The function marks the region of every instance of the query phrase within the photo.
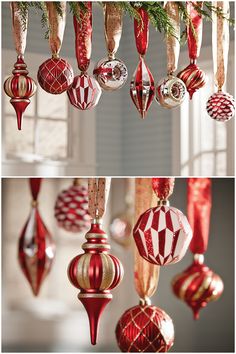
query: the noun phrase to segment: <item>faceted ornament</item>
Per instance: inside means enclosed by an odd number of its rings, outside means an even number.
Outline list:
[[[75,77],[73,83],[71,87],[67,92],[70,102],[73,106],[81,110],[86,110],[94,107],[97,105],[101,95],[101,89],[97,81],[92,77],[85,73],[81,73],[81,74]]]
[[[128,72],[127,68],[123,62],[121,60],[117,59],[112,59],[110,60],[106,58],[104,58],[97,63],[94,69],[93,73],[100,86],[105,90],[112,91],[119,89],[123,86],[127,80],[128,76]]]
[[[132,99],[142,118],[144,119],[149,108],[154,98],[155,92],[154,79],[152,75],[143,58],[141,56],[139,63],[134,73],[130,86],[130,94]]]
[[[179,210],[173,207],[165,206],[160,206],[149,209],[141,215],[136,224],[133,231],[134,239],[139,252],[142,257],[151,263],[159,265],[164,265],[176,263],[184,257],[190,243],[192,236],[192,230],[185,215]]]
[[[235,113],[235,102],[234,98],[230,94],[220,91],[216,93],[215,93],[208,99],[206,107],[208,115],[212,118],[218,121],[223,122],[230,120],[233,117]]]
[[[60,94],[68,90],[72,83],[74,77],[73,70],[70,64],[65,60],[61,58],[56,58],[52,57],[40,65],[38,72],[37,78],[40,85],[46,92],[53,94]]]
[[[82,185],[75,185],[67,189],[62,191],[58,196],[55,205],[55,217],[57,221],[58,226],[69,232],[77,233],[85,231],[89,229],[90,223],[91,218],[88,213],[88,191],[86,187]]]
[[[30,214],[29,218],[25,225],[20,237],[19,244],[19,262],[23,272],[25,275],[32,289],[34,295],[37,296],[40,290],[43,281],[49,272],[51,268],[52,263],[55,253],[55,246],[51,236],[43,222],[39,213],[37,207],[33,207]]]
[[[156,93],[156,99],[159,104],[163,107],[169,109],[177,107],[183,102],[186,96],[186,87],[183,81],[176,77],[172,76],[168,76],[168,77],[161,80],[159,82],[157,86]]]
[[[203,255],[194,255],[198,257],[194,260],[193,264],[180,274],[176,275],[172,282],[172,288],[175,295],[180,299],[186,302],[188,306],[190,306],[193,311],[194,319],[199,319],[199,311],[208,304],[208,302],[214,301],[218,299],[221,295],[223,291],[224,287],[223,283],[220,277],[216,274],[203,263]]]
[[[146,306],[138,305],[127,310],[121,317],[116,327],[116,337],[119,348],[123,352],[167,352],[172,346],[174,342],[174,328],[172,320],[163,310],[157,307],[145,305]]]

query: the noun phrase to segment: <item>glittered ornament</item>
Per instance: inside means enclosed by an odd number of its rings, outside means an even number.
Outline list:
[[[180,79],[185,83],[188,93],[189,91],[190,98],[191,100],[195,92],[206,84],[206,76],[204,72],[194,63],[190,63],[186,68],[179,72],[178,77]]]
[[[87,242],[81,246],[85,253],[77,256],[70,262],[68,269],[68,275],[69,279],[74,286],[80,290],[78,297],[86,309],[89,318],[91,342],[95,346],[97,339],[98,323],[101,315],[106,305],[111,301],[112,297],[110,291],[118,285],[122,279],[123,275],[123,269],[122,265],[118,259],[112,255],[109,254],[110,246],[107,241],[107,235],[101,228],[101,220],[93,220],[90,231],[86,235]]]
[[[221,295],[223,291],[224,286],[222,281],[220,277],[216,274],[208,267],[203,263],[205,256],[196,254],[194,257],[194,261],[190,267],[180,274],[176,275],[172,282],[172,288],[175,295],[180,299],[186,302],[191,308],[195,319],[199,319],[199,311],[209,303],[209,302],[217,300]]]
[[[167,352],[172,347],[174,340],[174,327],[171,318],[161,309],[157,307],[144,304],[142,305],[134,306],[126,311],[121,317],[116,327],[116,337],[119,348],[123,352]]]
[[[18,56],[17,61],[14,65],[14,69],[12,72],[13,75],[7,78],[4,83],[4,90],[7,95],[11,98],[10,102],[14,108],[16,112],[17,118],[17,122],[18,130],[21,130],[22,120],[22,116],[25,110],[30,103],[30,98],[35,94],[37,87],[35,81],[30,77],[28,75],[27,65],[25,64],[23,56]]]
[[[183,81],[176,77],[172,75],[169,75],[169,76],[159,81],[159,82],[156,89],[156,97],[157,101],[162,107],[171,109],[177,107],[184,101],[186,92],[186,87]]]
[[[52,238],[43,221],[39,212],[37,202],[37,198],[40,186],[40,179],[34,178],[30,179],[31,191],[33,199],[32,204],[32,208],[28,219],[20,235],[18,253],[19,262],[22,270],[30,285],[34,295],[37,296],[40,290],[42,283],[49,272],[50,271],[55,253],[55,245]]]
[[[234,115],[235,113],[235,101],[232,95],[229,94],[225,92],[220,91],[211,95],[207,102],[206,107],[207,112],[210,117],[218,121],[223,122],[230,120]]]
[[[69,232],[77,233],[82,232],[89,229],[90,223],[90,217],[88,213],[88,189],[75,178],[74,185],[67,189],[62,191],[58,196],[55,205],[54,211],[58,226]]]
[[[126,212],[118,215],[114,217],[110,225],[110,234],[112,239],[119,244],[125,247],[129,246],[131,242],[132,226],[133,226],[132,222],[132,218],[133,218],[132,214]]]

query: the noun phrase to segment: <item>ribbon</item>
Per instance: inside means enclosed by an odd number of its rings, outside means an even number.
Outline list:
[[[40,189],[42,178],[31,178],[29,179],[31,194],[34,202],[35,201],[36,203]]]
[[[66,10],[66,2],[58,2],[58,4],[60,4],[61,9],[61,13],[59,14],[57,10],[56,6],[54,2],[46,2],[46,6],[48,14],[49,30],[49,45],[51,49],[51,52],[53,57],[58,57],[62,44],[64,33],[65,28]]]
[[[108,54],[109,59],[114,59],[114,57],[119,47],[119,45],[122,33],[123,17],[123,10],[116,4],[111,2],[110,4],[109,2],[104,4],[104,27],[105,37]]]
[[[86,72],[90,64],[90,61],[92,49],[92,2],[84,2],[83,5],[87,7],[86,11],[82,11],[77,4],[77,13],[78,19],[75,15],[73,18],[75,34],[75,49],[78,67],[82,72]]]
[[[190,224],[193,231],[193,237],[190,245],[190,249],[193,254],[202,254],[206,251],[208,243],[210,222],[211,207],[212,203],[211,198],[211,179],[207,178],[188,178],[188,203],[187,207],[188,219]]]
[[[168,75],[171,75],[177,69],[180,50],[180,23],[179,8],[177,3],[175,2],[168,1],[165,7],[168,16],[174,29],[175,35],[167,35],[166,39],[167,53],[167,71]]]
[[[174,188],[175,178],[152,178],[152,186],[153,190],[158,198],[158,199],[163,200],[167,200],[173,192]]]
[[[203,3],[204,2],[196,1],[187,1],[187,11],[190,18],[192,22],[193,28],[192,28],[191,24],[187,24],[187,34],[188,44],[189,58],[194,61],[199,57],[200,53],[201,46],[202,40],[202,28],[203,22],[202,17],[197,10],[196,7],[202,7]]]
[[[215,11],[212,11],[212,39],[213,61],[213,66],[215,81],[217,87],[220,92],[226,80],[227,72],[228,59],[229,43],[229,25],[227,20],[230,14],[229,1],[213,1],[212,5],[221,9],[224,14],[224,18],[216,15]]]
[[[134,275],[135,287],[138,294],[141,300],[145,302],[154,294],[156,290],[158,285],[159,273],[160,267],[150,263],[143,259],[140,255],[135,245],[135,254]],[[155,205],[156,203],[153,198],[154,194],[152,188],[151,178],[135,178],[135,220],[138,220],[141,214],[151,207]]]
[[[111,179],[109,178],[89,178],[88,181],[88,190],[89,198],[88,207],[88,211],[90,215],[93,219],[100,218],[104,215],[106,208],[108,198],[109,194]]]
[[[15,50],[16,50],[18,56],[24,56],[24,54],[26,47],[27,30],[28,24],[28,10],[25,20],[25,29],[24,27],[24,23],[23,23],[19,7],[17,3],[18,2],[10,2],[11,15],[12,19],[12,29],[15,46]]]
[[[145,55],[148,47],[149,39],[149,20],[148,13],[142,8],[137,9],[137,10],[140,16],[140,20],[134,19],[134,28],[135,38],[137,50],[140,55]]]

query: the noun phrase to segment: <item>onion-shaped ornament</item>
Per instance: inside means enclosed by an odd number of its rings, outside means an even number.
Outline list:
[[[210,117],[215,120],[221,122],[225,122],[231,119],[235,114],[235,101],[232,95],[222,91],[218,91],[218,92],[211,95],[207,102],[206,107],[207,112]]]
[[[169,76],[160,80],[157,86],[156,91],[156,99],[159,104],[163,107],[169,109],[177,107],[183,102],[186,96],[186,87],[183,81],[176,77],[172,75],[169,75]]]
[[[190,96],[190,99],[192,99],[194,93],[199,89],[203,87],[206,83],[206,76],[204,72],[194,63],[196,62],[192,62],[184,69],[177,74],[178,78],[182,80],[185,84]]]

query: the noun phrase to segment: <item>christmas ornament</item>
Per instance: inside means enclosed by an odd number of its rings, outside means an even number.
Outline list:
[[[11,98],[10,102],[14,108],[16,112],[17,120],[17,124],[18,130],[21,130],[22,122],[22,117],[27,107],[30,103],[30,98],[35,94],[37,86],[35,82],[28,74],[27,66],[24,60],[24,56],[26,45],[27,30],[28,20],[28,12],[26,12],[25,17],[25,26],[23,27],[19,6],[17,2],[11,2],[10,5],[12,20],[12,28],[17,56],[17,60],[15,64],[12,73],[13,75],[7,78],[4,83],[4,90],[7,95]]]
[[[81,110],[85,110],[93,108],[97,105],[101,95],[101,89],[97,81],[92,77],[88,75],[87,71],[89,67],[90,63],[91,54],[92,48],[92,2],[87,2],[83,4],[86,8],[86,11],[82,11],[79,5],[77,3],[77,16],[74,15],[73,19],[75,35],[75,46],[76,56],[78,67],[81,72],[78,76],[75,77],[73,83],[71,87],[67,92],[70,102],[73,106]]]
[[[51,269],[52,262],[55,254],[55,246],[52,238],[43,221],[39,212],[37,199],[40,188],[41,178],[30,178],[30,185],[32,197],[32,208],[28,219],[22,231],[19,241],[18,255],[21,268],[32,289],[34,295],[37,296],[40,290],[43,281]]]
[[[68,189],[62,191],[58,196],[55,205],[55,217],[57,221],[58,226],[69,232],[77,233],[82,232],[89,229],[90,223],[90,217],[88,213],[88,191],[86,187],[81,183],[80,179],[75,178],[73,186]]]
[[[229,26],[228,22],[230,9],[228,1],[213,1],[213,6],[220,9],[224,14],[224,18],[217,16],[213,10],[212,13],[213,18],[212,25],[212,37],[213,59],[213,66],[214,70],[215,84],[217,87],[217,92],[212,94],[208,100],[206,106],[207,112],[210,117],[218,121],[223,122],[230,120],[234,116],[235,112],[235,101],[233,97],[229,94],[223,91],[223,87],[226,81],[227,73],[228,62],[229,40]]]
[[[165,9],[175,31],[175,35],[167,35],[166,39],[167,51],[167,77],[159,81],[156,90],[156,98],[158,103],[165,108],[169,108],[170,109],[179,106],[183,101],[186,95],[186,87],[183,81],[173,75],[176,70],[178,65],[178,61],[180,49],[180,24],[179,7],[177,3],[169,1],[166,4]]]
[[[132,99],[142,118],[144,119],[149,108],[154,98],[155,90],[154,83],[154,79],[150,71],[145,62],[143,57],[146,53],[148,47],[149,37],[149,18],[147,13],[142,7],[137,9],[141,18],[141,22],[134,18],[134,26],[135,38],[137,50],[140,56],[139,63],[133,75],[130,86],[130,94]]]
[[[201,47],[202,39],[202,22],[203,24],[202,16],[197,9],[197,7],[202,8],[203,2],[193,1],[187,1],[187,11],[192,21],[193,29],[190,24],[190,22],[187,26],[188,47],[190,62],[190,64],[177,75],[185,84],[190,96],[190,99],[192,99],[193,94],[199,89],[205,85],[206,81],[206,77],[204,72],[196,65],[196,61],[199,56]]]
[[[158,198],[159,198],[157,207],[150,208],[140,216],[133,230],[133,234],[135,242],[141,256],[146,260],[154,264],[161,265],[165,265],[178,262],[183,258],[187,250],[192,237],[192,230],[185,215],[179,210],[173,207],[170,207],[167,198],[172,194],[174,182],[174,178],[153,178],[153,188]]]
[[[122,33],[123,17],[123,10],[115,3],[108,3],[110,2],[104,4],[104,28],[108,57],[101,60],[97,63],[94,69],[93,73],[99,84],[103,89],[109,91],[113,91],[119,89],[124,85],[126,81],[128,76],[128,72],[127,68],[123,62],[119,59],[115,58],[115,55],[119,47],[119,44]]]
[[[52,55],[52,57],[40,65],[37,76],[40,86],[47,92],[53,94],[60,94],[68,90],[72,83],[74,75],[73,70],[70,64],[64,59],[59,57],[59,53],[61,48],[62,43],[64,34],[66,13],[66,2],[59,2],[61,10],[61,14],[58,14],[56,6],[54,2],[46,2],[46,6],[48,15],[49,29],[49,43]]]
[[[210,222],[211,202],[211,180],[208,178],[189,178],[188,183],[188,215],[189,221],[193,230],[193,238],[190,245],[190,249],[194,256],[194,260],[191,266],[173,279],[172,284],[173,291],[176,296],[187,303],[192,309],[195,319],[199,319],[199,313],[200,309],[206,306],[208,302],[219,299],[223,291],[223,283],[220,277],[216,274],[204,264],[204,254],[207,248],[208,243]]]
[[[121,282],[123,275],[123,267],[119,260],[114,256],[109,254],[110,246],[107,241],[107,235],[101,228],[101,218],[105,210],[106,199],[106,194],[108,194],[109,188],[107,184],[109,184],[108,180],[101,178],[96,185],[96,179],[89,179],[89,213],[93,219],[90,230],[86,235],[87,242],[83,244],[82,248],[85,253],[75,257],[70,263],[68,270],[68,276],[72,284],[80,290],[78,297],[84,306],[88,314],[90,325],[91,344],[95,345],[97,340],[97,332],[99,319],[106,305],[111,301],[112,297],[110,291],[117,286]]]

